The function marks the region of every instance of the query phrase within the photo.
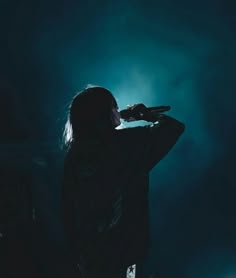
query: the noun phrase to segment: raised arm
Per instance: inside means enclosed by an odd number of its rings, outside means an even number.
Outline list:
[[[148,151],[149,169],[151,169],[167,154],[176,143],[181,135],[185,129],[185,125],[179,121],[167,115],[163,114],[156,116],[156,121],[152,125],[148,127],[149,129],[149,138],[147,143],[149,146],[147,147]]]
[[[141,127],[131,128],[132,140],[129,145],[132,145],[130,153],[136,154],[133,162],[138,168],[142,169],[143,167],[147,170],[151,170],[172,148],[178,140],[180,136],[185,130],[185,125],[179,121],[172,117],[168,116],[164,114],[160,114],[149,112],[145,112],[146,107],[142,104],[139,104],[128,107],[130,108],[133,116],[126,120],[128,121],[143,120],[153,123],[147,126]],[[139,113],[143,111],[143,113]]]

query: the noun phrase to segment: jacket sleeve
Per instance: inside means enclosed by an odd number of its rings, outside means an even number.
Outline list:
[[[136,164],[136,170],[140,169],[144,169],[149,171],[163,158],[164,158],[176,143],[183,132],[184,132],[185,128],[184,124],[177,120],[173,118],[166,115],[162,115],[162,118],[159,119],[159,121],[147,126],[133,128],[133,139],[130,143],[132,151],[133,163]]]

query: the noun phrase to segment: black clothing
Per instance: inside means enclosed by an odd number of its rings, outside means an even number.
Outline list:
[[[65,159],[63,189],[63,210],[65,227],[70,244],[73,257],[84,268],[95,273],[93,277],[115,277],[114,273],[123,268],[142,261],[147,256],[149,241],[148,191],[149,177],[149,171],[168,153],[184,130],[184,125],[171,117],[165,116],[163,122],[141,127],[114,130],[108,135],[101,138],[91,138],[83,139],[72,144]]]

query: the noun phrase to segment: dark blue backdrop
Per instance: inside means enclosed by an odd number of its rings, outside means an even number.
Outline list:
[[[186,124],[186,131],[174,149],[151,173],[151,190],[150,188],[152,235],[152,248],[147,263],[147,277],[159,272],[160,277],[215,277],[234,277],[236,273],[236,247],[235,194],[235,141],[236,135],[235,106],[236,18],[236,5],[234,1],[226,0],[209,0],[187,1],[183,0],[151,1],[82,1],[6,1],[2,0],[0,4],[1,42],[0,60],[1,144],[28,142],[37,146],[45,142],[47,152],[51,153],[51,145],[56,148],[46,164],[36,156],[35,164],[45,167],[42,175],[48,182],[35,183],[36,206],[43,222],[48,223],[43,228],[50,241],[56,234],[60,234],[59,226],[56,219],[60,170],[55,170],[55,180],[47,170],[51,167],[57,169],[58,165],[54,165],[54,157],[62,155],[57,145],[61,136],[69,102],[75,93],[89,83],[105,86],[111,90],[117,98],[121,108],[128,104],[142,102],[148,105],[171,105],[170,114],[182,121]],[[42,148],[35,147],[39,156]]]

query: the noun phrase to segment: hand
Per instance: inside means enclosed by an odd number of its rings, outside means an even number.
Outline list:
[[[147,112],[147,108],[144,104],[140,103],[139,104],[127,105],[127,110],[131,110],[132,112],[132,116],[129,118],[125,120],[128,122],[139,120],[144,120],[144,116]]]

